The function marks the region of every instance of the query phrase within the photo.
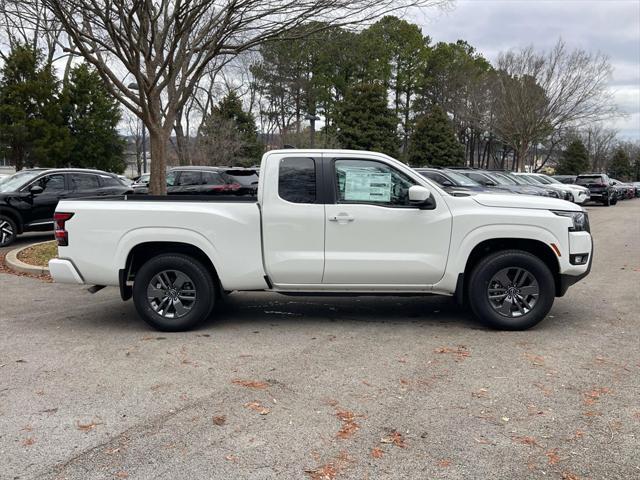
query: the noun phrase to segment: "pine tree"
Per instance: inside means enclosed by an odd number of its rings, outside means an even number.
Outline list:
[[[398,155],[398,137],[397,128],[398,120],[393,110],[388,108],[386,91],[383,86],[375,84],[359,84],[348,91],[346,96],[339,108],[337,123],[338,131],[338,140],[343,148],[370,150],[379,152],[394,156]]]
[[[439,107],[433,107],[429,113],[420,117],[417,121],[412,135],[408,153],[409,163],[413,166],[448,166],[461,165],[464,160],[464,149],[457,139],[452,124],[444,111]]]
[[[627,179],[633,175],[633,168],[631,164],[629,156],[626,151],[622,148],[617,148],[613,156],[608,170],[611,177],[619,179]]]
[[[587,149],[580,139],[574,139],[563,152],[557,166],[556,171],[557,175],[577,175],[589,171],[590,166]]]
[[[258,134],[255,120],[252,114],[243,110],[241,98],[231,90],[213,109],[211,114],[205,119],[201,130],[200,141],[204,148],[206,157],[202,160],[209,165],[252,165],[258,162],[264,150],[258,140]]]
[[[63,89],[63,112],[73,140],[73,146],[69,156],[69,164],[75,167],[94,168],[119,173],[124,172],[125,164],[123,157],[124,149],[124,143],[117,130],[121,115],[119,104],[107,91],[99,75],[86,64],[80,64],[71,71],[69,78]]]
[[[40,51],[25,45],[16,45],[9,54],[0,72],[0,148],[17,170],[37,165],[44,166],[62,166],[66,164],[71,146],[71,139],[62,117],[58,82],[50,65],[43,64],[43,57]]]

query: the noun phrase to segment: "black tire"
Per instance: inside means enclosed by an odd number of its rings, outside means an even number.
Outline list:
[[[610,203],[612,206],[617,204],[618,202],[618,198],[616,194],[611,200]]]
[[[214,280],[207,268],[199,261],[187,255],[179,254],[163,254],[149,260],[140,268],[136,275],[133,287],[133,299],[136,309],[145,322],[154,328],[163,331],[173,332],[189,330],[207,318],[214,307],[216,292]],[[160,274],[167,281],[164,283],[159,279]],[[158,297],[152,297],[149,292],[155,296],[157,291]],[[166,283],[167,288],[162,287]],[[193,298],[189,299],[192,294]]]
[[[471,272],[468,285],[468,295],[470,307],[477,318],[490,327],[503,330],[523,330],[533,327],[545,318],[552,306],[555,298],[555,283],[553,274],[547,265],[537,257],[527,252],[519,250],[506,250],[491,254],[480,261]],[[514,311],[498,313],[499,299],[490,300],[489,295],[490,291],[496,293],[500,288],[495,276],[500,276],[504,271],[507,277],[513,272],[512,278],[516,278],[523,271],[528,274],[522,286],[504,286],[505,296],[500,304],[507,310]],[[519,294],[526,289],[529,293],[537,289],[537,298],[533,293],[525,294]],[[518,298],[509,296],[507,292],[513,293]],[[531,308],[520,308],[525,305]],[[511,301],[512,297],[516,302]]]
[[[10,217],[4,215],[0,215],[0,247],[6,247],[10,245],[15,241],[17,234],[17,226],[14,220]]]
[[[607,207],[611,205],[611,201],[609,196],[608,196],[602,201],[603,205]]]

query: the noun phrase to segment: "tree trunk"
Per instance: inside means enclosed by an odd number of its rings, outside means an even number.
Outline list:
[[[174,131],[176,136],[176,148],[178,157],[179,165],[181,166],[190,165],[189,150],[188,140],[185,135],[181,120],[182,115],[178,114],[176,122],[174,127]]]
[[[167,149],[167,144],[169,140],[171,130],[167,131],[164,129],[155,127],[149,129],[149,134],[151,154],[151,159],[150,193],[153,195],[167,195],[166,183]]]

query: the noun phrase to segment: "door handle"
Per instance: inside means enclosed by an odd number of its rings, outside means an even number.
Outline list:
[[[341,223],[345,223],[352,222],[356,219],[350,215],[346,213],[340,213],[340,214],[333,216],[329,217],[329,221]]]

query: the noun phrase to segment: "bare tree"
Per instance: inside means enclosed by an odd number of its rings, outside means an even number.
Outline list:
[[[495,109],[496,117],[495,128],[497,136],[505,143],[513,148],[516,162],[516,169],[521,170],[531,148],[556,131],[571,127],[576,128],[616,114],[616,108],[606,88],[612,71],[608,58],[599,53],[593,54],[580,50],[568,51],[563,41],[559,40],[553,49],[546,54],[536,52],[533,47],[502,53],[498,59],[495,80]]]
[[[311,20],[327,21],[337,25],[357,23],[412,6],[430,6],[447,3],[447,0],[22,0],[27,3],[42,1],[66,31],[74,47],[74,52],[96,67],[112,94],[145,123],[149,131],[151,147],[151,191],[156,194],[166,193],[165,176],[169,139],[179,113],[193,93],[200,80],[212,63],[219,65],[226,56],[235,56]],[[127,86],[135,81],[139,90],[133,91]]]

